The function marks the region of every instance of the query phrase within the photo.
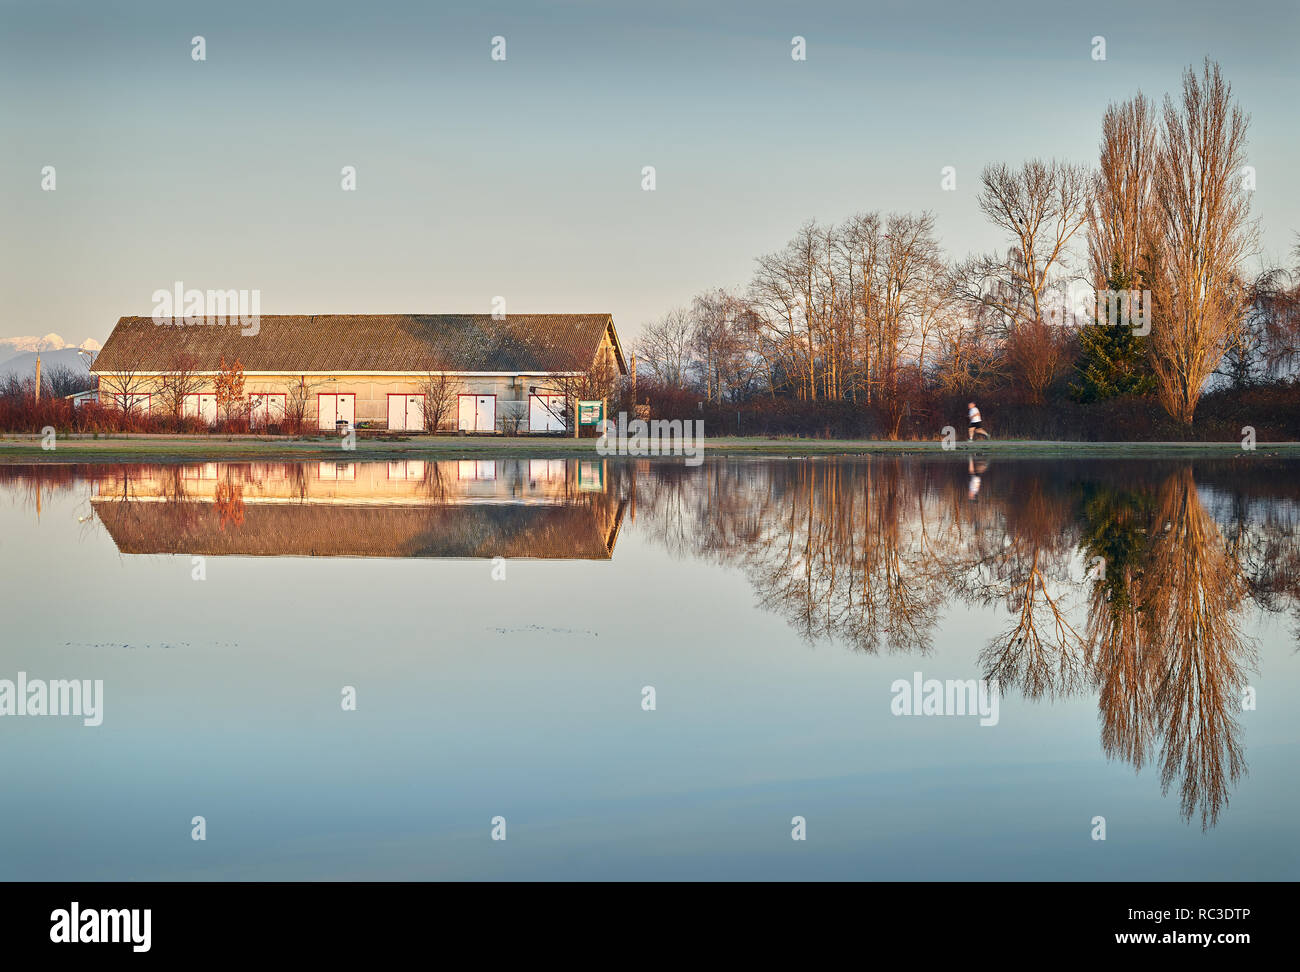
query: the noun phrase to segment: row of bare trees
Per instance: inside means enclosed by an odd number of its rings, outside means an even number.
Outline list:
[[[1143,348],[1163,408],[1180,422],[1191,423],[1199,398],[1216,370],[1240,385],[1254,375],[1289,377],[1300,354],[1300,273],[1268,268],[1249,279],[1244,263],[1256,250],[1256,228],[1250,217],[1250,170],[1245,166],[1248,122],[1216,64],[1206,61],[1200,71],[1186,70],[1179,96],[1166,98],[1160,111],[1142,94],[1110,107],[1104,116],[1098,168],[1052,160],[990,165],[982,173],[978,207],[1002,238],[997,251],[951,262],[944,254],[931,213],[860,213],[835,226],[806,222],[782,250],[759,257],[753,278],[745,289],[710,291],[646,327],[635,349],[644,371],[668,388],[695,390],[711,402],[741,402],[761,395],[881,405],[892,414],[917,384],[958,394],[1014,385],[1038,402],[1078,363],[1078,328],[1093,321],[1093,292],[1106,292],[1118,275],[1132,291],[1149,291],[1150,340]]]
[[[932,215],[865,213],[829,227],[808,221],[783,250],[759,258],[756,275],[745,293],[716,290],[698,296],[689,308],[677,308],[645,328],[637,347],[638,361],[656,378],[674,388],[700,387],[708,401],[741,400],[759,394],[791,394],[801,399],[870,402],[893,392],[908,367],[924,366],[941,343],[938,335],[949,306],[945,269]]]
[[[87,372],[65,365],[57,364],[43,369],[41,376],[41,396],[57,399],[94,388],[94,380]],[[11,371],[0,375],[0,400],[21,401],[34,398],[36,383],[34,375],[23,375],[19,372]]]

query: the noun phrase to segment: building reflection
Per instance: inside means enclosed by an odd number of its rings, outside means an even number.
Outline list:
[[[627,503],[604,460],[538,459],[494,459],[490,460],[285,463],[265,462],[107,467],[93,477],[91,504],[119,550],[126,554],[436,558],[611,559]]]

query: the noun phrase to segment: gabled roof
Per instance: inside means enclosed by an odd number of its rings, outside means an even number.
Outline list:
[[[93,364],[93,373],[171,371],[179,355],[188,356],[195,371],[218,371],[223,356],[228,364],[239,361],[244,371],[285,373],[356,372],[500,372],[516,374],[574,373],[588,370],[606,333],[613,342],[620,371],[626,374],[626,366],[610,314],[512,314],[498,319],[489,314],[449,315],[394,314],[390,315],[260,315],[256,334],[244,334],[236,317],[221,325],[214,318],[154,320],[150,317],[121,317]]]

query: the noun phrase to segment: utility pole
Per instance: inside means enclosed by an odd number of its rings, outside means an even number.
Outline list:
[[[41,362],[39,350],[36,355],[35,376],[35,400],[39,402],[41,390],[42,377],[41,374]]]

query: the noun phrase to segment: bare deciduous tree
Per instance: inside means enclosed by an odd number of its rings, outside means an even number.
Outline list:
[[[198,394],[209,380],[197,371],[197,360],[182,351],[173,357],[170,364],[170,370],[159,378],[157,388],[160,401],[159,411],[179,421],[183,414],[186,397],[192,394]]]
[[[1086,167],[1060,162],[1034,159],[1015,170],[1005,164],[989,165],[982,174],[983,187],[977,202],[987,218],[1007,233],[1014,243],[1013,259],[988,264],[985,268],[1011,285],[1004,296],[995,291],[984,297],[1010,318],[1013,327],[1024,321],[1047,318],[1047,299],[1053,276],[1064,268],[1069,244],[1088,218],[1090,182]],[[1027,307],[1022,300],[1007,302],[1006,297],[1027,297]]]
[[[84,370],[64,365],[55,365],[43,371],[43,383],[53,397],[59,398],[80,392],[89,390],[94,387],[94,379]]]
[[[143,353],[137,353],[130,355],[119,355],[114,371],[100,374],[100,400],[119,409],[128,416],[145,411],[146,394],[154,388],[154,381],[152,377],[144,373]]]
[[[717,289],[697,296],[693,304],[693,326],[691,334],[691,345],[700,370],[706,401],[722,401],[726,392],[731,392],[747,370],[744,365],[745,353],[741,321],[745,311],[743,301],[725,290]]]
[[[1260,336],[1262,344],[1263,368],[1274,377],[1291,373],[1300,357],[1300,244],[1295,249],[1297,265],[1291,272],[1280,268],[1270,268],[1257,277],[1252,288],[1250,315],[1253,328]]]
[[[565,399],[565,408],[571,432],[576,428],[578,420],[578,401],[607,401],[614,397],[617,383],[618,372],[610,356],[599,352],[591,366],[584,372],[552,379],[550,383],[556,394],[562,394]]]
[[[1190,67],[1184,74],[1181,100],[1166,97],[1155,179],[1158,253],[1152,288],[1154,303],[1151,343],[1159,400],[1172,417],[1190,425],[1204,384],[1221,359],[1246,302],[1246,289],[1240,275],[1241,262],[1254,246],[1254,228],[1249,221],[1249,197],[1236,182],[1245,159],[1248,118],[1232,101],[1230,85],[1221,77],[1219,66],[1206,59],[1200,76]]]
[[[689,310],[685,308],[674,308],[657,321],[645,327],[635,349],[637,359],[655,378],[668,387],[679,389],[687,388],[692,364],[691,340],[694,329],[694,324]]]
[[[1157,148],[1157,121],[1154,106],[1141,92],[1136,97],[1121,104],[1110,104],[1103,118],[1099,170],[1093,188],[1093,202],[1089,215],[1087,234],[1092,283],[1095,287],[1104,288],[1115,261],[1140,290],[1149,275],[1149,260],[1155,231],[1153,185]]]
[[[888,410],[896,404],[902,375],[933,350],[932,337],[943,316],[951,310],[949,288],[931,213],[914,214],[858,214],[838,226],[824,227],[808,222],[784,250],[760,258],[748,301],[749,325],[738,329],[748,343],[733,353],[736,360],[747,363],[755,377],[764,376],[773,395],[781,387],[804,399],[880,401]]]
[[[317,389],[326,383],[322,380],[310,381],[307,375],[303,374],[287,384],[284,424],[297,434],[301,434],[306,427],[310,405]]]
[[[419,392],[423,397],[423,419],[425,430],[432,433],[439,431],[449,419],[455,419],[454,411],[461,388],[460,383],[448,375],[443,364],[437,361],[426,362],[419,384]]]

